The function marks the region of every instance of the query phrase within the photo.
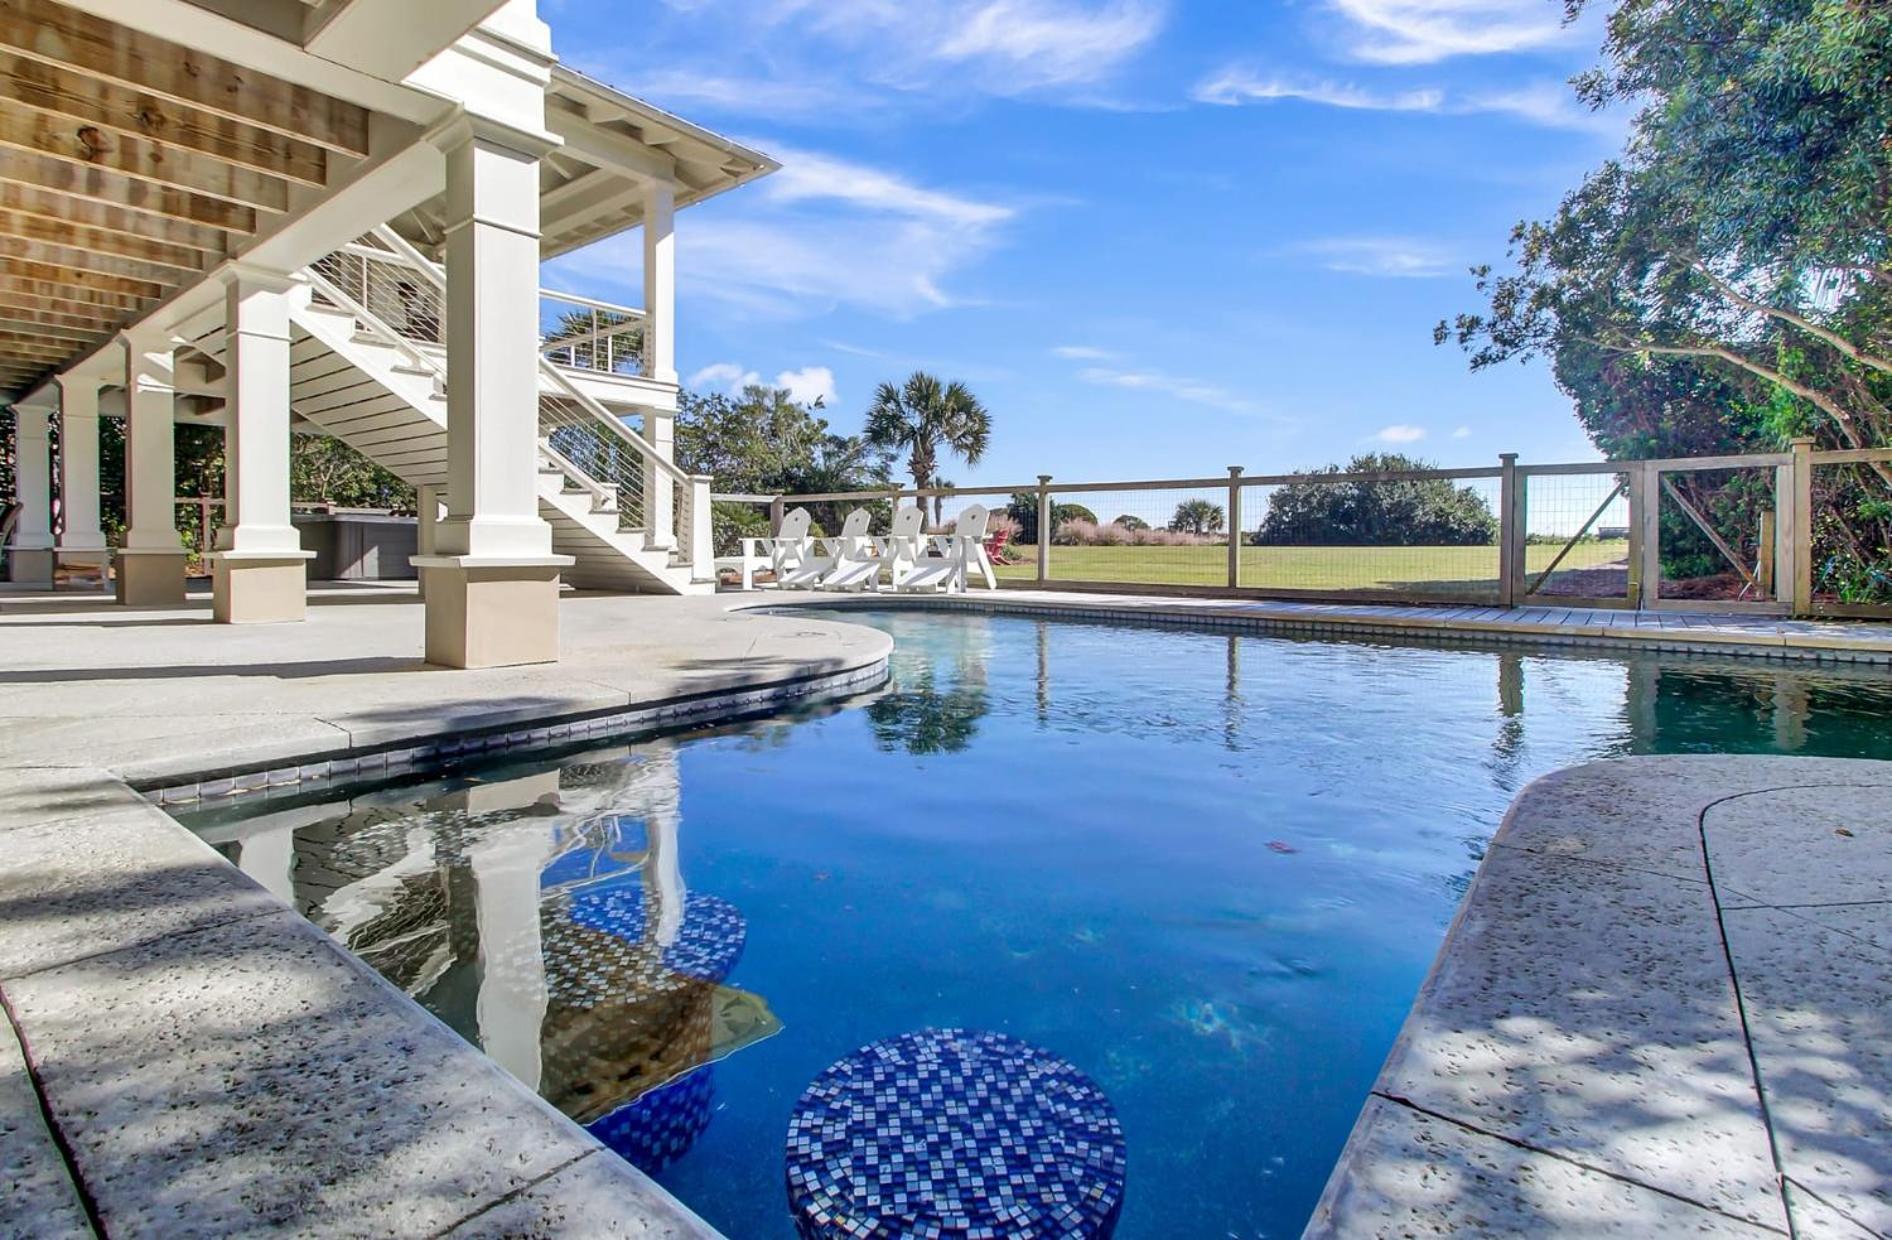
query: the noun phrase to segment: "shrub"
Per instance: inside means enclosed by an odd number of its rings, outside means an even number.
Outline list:
[[[1132,532],[1148,530],[1150,528],[1149,523],[1136,515],[1124,514],[1114,518],[1112,523]]]

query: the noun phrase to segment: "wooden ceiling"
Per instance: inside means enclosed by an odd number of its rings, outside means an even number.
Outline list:
[[[368,112],[360,107],[46,0],[0,0],[0,401],[15,397],[85,354],[226,257],[278,217],[313,198],[368,150]]]

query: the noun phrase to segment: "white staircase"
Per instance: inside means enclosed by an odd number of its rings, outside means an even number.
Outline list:
[[[411,485],[445,486],[447,475],[445,350],[417,339],[410,324],[398,330],[341,287],[313,269],[292,302],[291,405],[299,419],[344,442]],[[577,392],[546,363],[541,366],[541,433],[538,484],[540,516],[551,526],[554,552],[574,558],[562,579],[577,588],[640,593],[687,594],[714,592],[714,575],[706,549],[697,548],[700,565],[692,565],[688,552],[649,548],[645,530],[631,523],[642,507],[643,474],[652,450],[619,419]],[[554,445],[563,440],[570,452],[574,436],[601,460],[615,461],[613,477],[593,477]],[[225,349],[220,326],[195,344],[200,351],[221,363]],[[680,495],[684,505],[707,502],[707,482],[689,479],[698,485]],[[429,324],[440,322],[439,299],[430,303]],[[403,283],[403,294],[412,297],[413,283]],[[669,474],[688,479],[665,461]]]

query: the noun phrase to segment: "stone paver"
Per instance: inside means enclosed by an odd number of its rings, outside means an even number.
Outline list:
[[[456,1226],[448,1235],[455,1237],[491,1237],[495,1240],[527,1240],[531,1238],[576,1235],[614,1240],[620,1236],[637,1240],[693,1240],[709,1230],[696,1216],[673,1201],[653,1202],[647,1210],[630,1215],[619,1206],[620,1180],[610,1165],[615,1156],[601,1150],[568,1165],[526,1191]]]
[[[95,1235],[62,1157],[43,1119],[40,1103],[29,1078],[23,1052],[10,1023],[0,1014],[0,1187],[0,1240],[61,1240]]]
[[[1892,763],[1772,757],[1677,756],[1600,762],[1551,774],[1525,789],[1499,832],[1330,1183],[1308,1234],[1383,1237],[1512,1230],[1535,1172],[1518,1163],[1480,1177],[1467,1162],[1468,1129],[1512,1143],[1510,1159],[1549,1155],[1662,1196],[1684,1212],[1623,1234],[1713,1233],[1734,1221],[1803,1237],[1892,1233],[1892,934],[1892,903],[1857,899],[1883,891],[1892,825]],[[1607,1195],[1572,1187],[1558,1200],[1588,1204],[1562,1218],[1531,1213],[1519,1234],[1610,1234],[1623,1207]],[[1397,1113],[1404,1102],[1439,1116],[1427,1125]]]
[[[1656,1236],[1767,1237],[1783,1233],[1702,1209],[1679,1199],[1376,1097],[1363,1113],[1350,1148],[1363,1167],[1324,1200],[1304,1234],[1324,1240],[1367,1235],[1393,1237],[1618,1237],[1633,1240]]]

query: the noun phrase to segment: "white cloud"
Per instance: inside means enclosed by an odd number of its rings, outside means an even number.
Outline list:
[[[1327,271],[1387,278],[1434,278],[1452,274],[1463,269],[1448,250],[1437,243],[1418,239],[1391,237],[1352,237],[1317,240],[1295,247],[1296,252],[1314,256]]]
[[[1593,111],[1581,103],[1566,83],[1545,80],[1506,90],[1454,95],[1436,87],[1389,91],[1326,80],[1306,80],[1264,73],[1248,67],[1232,66],[1200,82],[1191,95],[1198,102],[1225,106],[1290,101],[1350,110],[1419,113],[1447,116],[1501,115],[1544,127],[1593,132],[1612,137],[1623,133],[1627,122],[1622,114]]]
[[[1428,432],[1422,427],[1404,424],[1395,424],[1382,428],[1371,437],[1379,442],[1391,445],[1402,445],[1415,443],[1425,438]]]
[[[760,376],[756,371],[746,370],[736,363],[720,362],[703,367],[688,377],[687,386],[696,389],[718,389],[738,393],[747,387],[760,383]]]
[[[1328,6],[1348,24],[1347,50],[1355,58],[1373,63],[1410,65],[1435,62],[1460,55],[1483,55],[1523,51],[1559,43],[1571,36],[1556,5],[1516,0],[1327,0]]]
[[[977,300],[953,291],[954,278],[1000,244],[1003,227],[1016,216],[1015,208],[923,186],[895,173],[815,152],[776,147],[764,140],[757,144],[776,151],[785,167],[743,197],[741,212],[693,213],[679,221],[678,274],[686,296],[714,300],[746,317],[803,318],[845,306],[901,318]],[[638,237],[622,235],[556,260],[547,269],[557,278],[606,298],[616,293],[635,299],[632,282],[641,266]]]
[[[1396,92],[1375,92],[1355,86],[1327,81],[1294,82],[1278,77],[1267,77],[1245,68],[1231,67],[1199,84],[1193,96],[1199,102],[1230,106],[1251,102],[1294,100],[1352,110],[1436,112],[1441,110],[1446,98],[1441,90],[1425,89]]]
[[[1472,429],[1468,426],[1458,426],[1452,433],[1452,438],[1458,440],[1469,438],[1472,434]]]
[[[1067,360],[1109,361],[1114,355],[1110,351],[1092,346],[1067,345],[1053,348],[1052,355]]]
[[[1198,380],[1150,371],[1131,371],[1102,367],[1091,367],[1080,371],[1078,377],[1083,382],[1135,391],[1153,392],[1168,397],[1233,413],[1258,414],[1265,412],[1264,406],[1253,400],[1230,392],[1225,388]]]
[[[787,390],[796,402],[812,407],[818,402],[831,409],[838,403],[834,373],[826,366],[808,366],[797,370],[785,371],[777,376],[775,386]]]
[[[746,0],[671,1],[661,31],[675,35],[667,44],[653,32],[644,42],[577,53],[576,63],[607,81],[619,82],[662,103],[759,116],[870,116],[895,103],[922,102],[958,109],[970,98],[1036,96],[1081,105],[1098,104],[1097,91],[1162,33],[1172,0]]]

